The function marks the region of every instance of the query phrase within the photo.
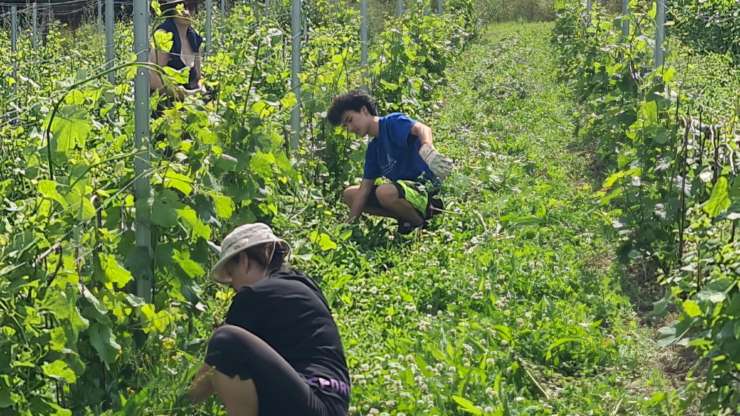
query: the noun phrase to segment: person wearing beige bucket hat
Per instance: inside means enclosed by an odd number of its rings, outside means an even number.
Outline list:
[[[195,377],[187,394],[193,403],[198,403],[215,394],[223,403],[228,415],[269,416],[347,416],[350,396],[350,381],[343,348],[339,332],[323,293],[313,280],[299,272],[284,266],[291,249],[288,243],[275,235],[268,225],[260,223],[238,226],[223,239],[218,260],[211,270],[211,278],[217,282],[230,285],[236,292],[226,316],[225,324],[215,329],[208,344],[205,361]]]

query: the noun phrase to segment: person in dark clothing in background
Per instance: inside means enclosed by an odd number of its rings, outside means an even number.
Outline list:
[[[188,82],[168,90],[168,94],[177,99],[182,99],[185,94],[191,94],[203,90],[201,79],[201,62],[200,49],[203,39],[192,26],[191,12],[195,10],[198,0],[160,0],[162,15],[166,20],[157,27],[154,32],[163,31],[172,34],[172,44],[168,51],[159,49],[163,45],[157,45],[150,51],[150,61],[162,67],[166,66],[179,71],[187,67],[189,71]],[[152,90],[164,89],[165,85],[159,73],[150,70],[150,86]]]
[[[260,223],[239,226],[223,240],[219,260],[210,273],[214,280],[229,285],[237,292],[227,313],[224,325],[217,328],[210,339],[204,363],[190,386],[189,398],[197,404],[215,393],[223,403],[229,415],[290,416],[347,416],[350,394],[350,380],[339,332],[328,305],[320,289],[311,279],[296,271],[284,268],[284,261],[290,252],[288,244],[274,235],[269,226]]]

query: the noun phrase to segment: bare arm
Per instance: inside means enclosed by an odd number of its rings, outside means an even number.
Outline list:
[[[195,56],[194,61],[194,68],[196,71],[198,75],[198,85],[201,89],[202,87],[202,82],[201,61],[201,55],[199,51]]]
[[[215,392],[211,380],[211,374],[213,373],[214,369],[207,364],[203,364],[194,378],[189,388],[188,395],[191,401],[195,404],[199,403],[207,399]]]
[[[411,128],[411,134],[412,134],[418,137],[420,141],[422,146],[427,144],[433,147],[432,142],[433,142],[432,135],[432,129],[428,126],[422,123],[417,121]]]
[[[164,66],[168,63],[169,54],[160,50],[152,49],[150,51],[149,61],[156,64],[160,66]],[[163,88],[163,82],[160,75],[155,71],[149,69],[150,83],[150,89],[154,90]]]
[[[368,197],[373,188],[374,180],[370,179],[363,179],[361,183],[358,191],[356,196],[353,201],[350,216],[347,222],[354,222],[361,215],[366,203]]]

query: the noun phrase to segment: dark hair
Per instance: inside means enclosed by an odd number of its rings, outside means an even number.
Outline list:
[[[163,1],[160,1],[160,8],[163,17],[173,17],[177,16],[176,11],[177,5],[182,4],[185,8],[193,13],[197,12],[197,0],[185,0],[181,1],[173,0],[167,0]]]
[[[349,110],[359,112],[364,106],[370,115],[377,116],[377,107],[372,97],[362,90],[356,90],[334,97],[334,98],[326,116],[328,120],[332,125],[340,125],[342,121],[341,119],[344,112]]]
[[[284,244],[278,243],[263,243],[246,249],[231,258],[227,267],[229,271],[239,260],[240,254],[244,253],[248,256],[250,260],[254,260],[266,269],[268,276],[278,271],[281,271],[285,266],[285,258],[288,253],[288,248]]]

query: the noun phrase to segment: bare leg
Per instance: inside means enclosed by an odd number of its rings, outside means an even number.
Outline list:
[[[394,185],[381,185],[379,188],[386,186],[392,187],[395,192],[395,199],[401,201],[401,209],[404,214],[400,214],[397,210],[367,206],[363,207],[363,212],[373,215],[397,219],[398,220],[410,222],[416,225],[421,224],[422,220],[417,211],[405,200],[398,197],[398,193]],[[355,196],[359,189],[359,186],[354,185],[345,189],[343,193],[343,202],[351,208]],[[409,217],[407,209],[417,216],[415,217]]]
[[[376,193],[381,204],[385,210],[391,213],[393,217],[410,223],[416,226],[423,224],[423,219],[416,209],[406,200],[401,198],[395,185],[387,184],[383,184],[377,188]]]
[[[224,405],[229,416],[258,416],[258,399],[256,386],[251,379],[246,380],[242,380],[237,376],[232,378],[216,370],[212,377],[212,381],[215,392]]]

